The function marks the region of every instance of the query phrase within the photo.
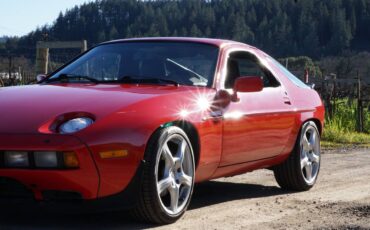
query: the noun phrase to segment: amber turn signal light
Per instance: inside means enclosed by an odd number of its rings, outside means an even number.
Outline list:
[[[114,150],[112,151],[108,151],[100,152],[100,157],[103,159],[113,158],[117,158],[126,157],[128,155],[128,151],[126,150]]]
[[[78,168],[79,166],[79,162],[77,156],[75,152],[64,152],[63,156],[64,158],[64,166],[67,168]]]

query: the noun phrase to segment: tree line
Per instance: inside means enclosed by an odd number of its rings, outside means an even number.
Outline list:
[[[87,39],[90,46],[100,42],[113,39],[133,37],[162,36],[185,36],[222,38],[240,41],[256,46],[275,56],[281,57],[305,55],[315,58],[319,58],[330,55],[338,55],[349,50],[370,50],[370,0],[235,0],[148,0],[144,1],[130,0],[97,0],[97,1],[81,5],[60,13],[56,20],[51,24],[38,28],[27,35],[19,38],[7,38],[5,43],[0,46],[0,55],[10,51],[15,54],[29,56],[33,55],[36,42],[41,40],[58,41]]]

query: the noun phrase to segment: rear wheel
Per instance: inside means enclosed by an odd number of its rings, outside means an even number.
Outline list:
[[[274,167],[274,175],[277,181],[281,188],[290,190],[303,191],[308,190],[312,188],[316,182],[319,173],[321,156],[320,155],[320,135],[318,131],[317,127],[314,122],[308,121],[302,126],[299,137],[297,139],[294,149],[289,157],[285,162],[280,165]]]
[[[173,223],[183,215],[189,205],[193,191],[195,170],[193,151],[189,139],[183,130],[177,127],[169,127],[164,129],[157,131],[153,136],[149,142],[145,157],[146,163],[145,163],[141,189],[141,193],[138,204],[133,211],[133,215],[137,218],[143,221],[161,224],[166,224]]]

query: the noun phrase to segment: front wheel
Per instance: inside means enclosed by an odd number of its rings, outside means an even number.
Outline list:
[[[138,204],[133,211],[133,215],[141,220],[154,223],[163,224],[173,223],[183,215],[187,208],[190,202],[194,185],[195,167],[193,150],[190,142],[187,136],[183,130],[177,127],[170,127],[160,130],[155,133],[149,142],[145,156],[145,163],[141,188],[141,192]]]
[[[305,191],[311,189],[314,185],[316,183],[320,168],[320,162],[321,158],[320,153],[320,135],[316,125],[313,121],[309,121],[304,123],[302,127],[294,149],[287,160],[280,165],[274,167],[274,175],[280,187],[284,189],[300,191]]]

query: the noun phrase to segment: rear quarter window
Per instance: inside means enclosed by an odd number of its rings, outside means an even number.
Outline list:
[[[267,57],[271,63],[275,65],[292,83],[299,87],[304,88],[311,88],[308,86],[297,77],[294,75],[282,65],[276,60],[269,56],[267,56]]]

